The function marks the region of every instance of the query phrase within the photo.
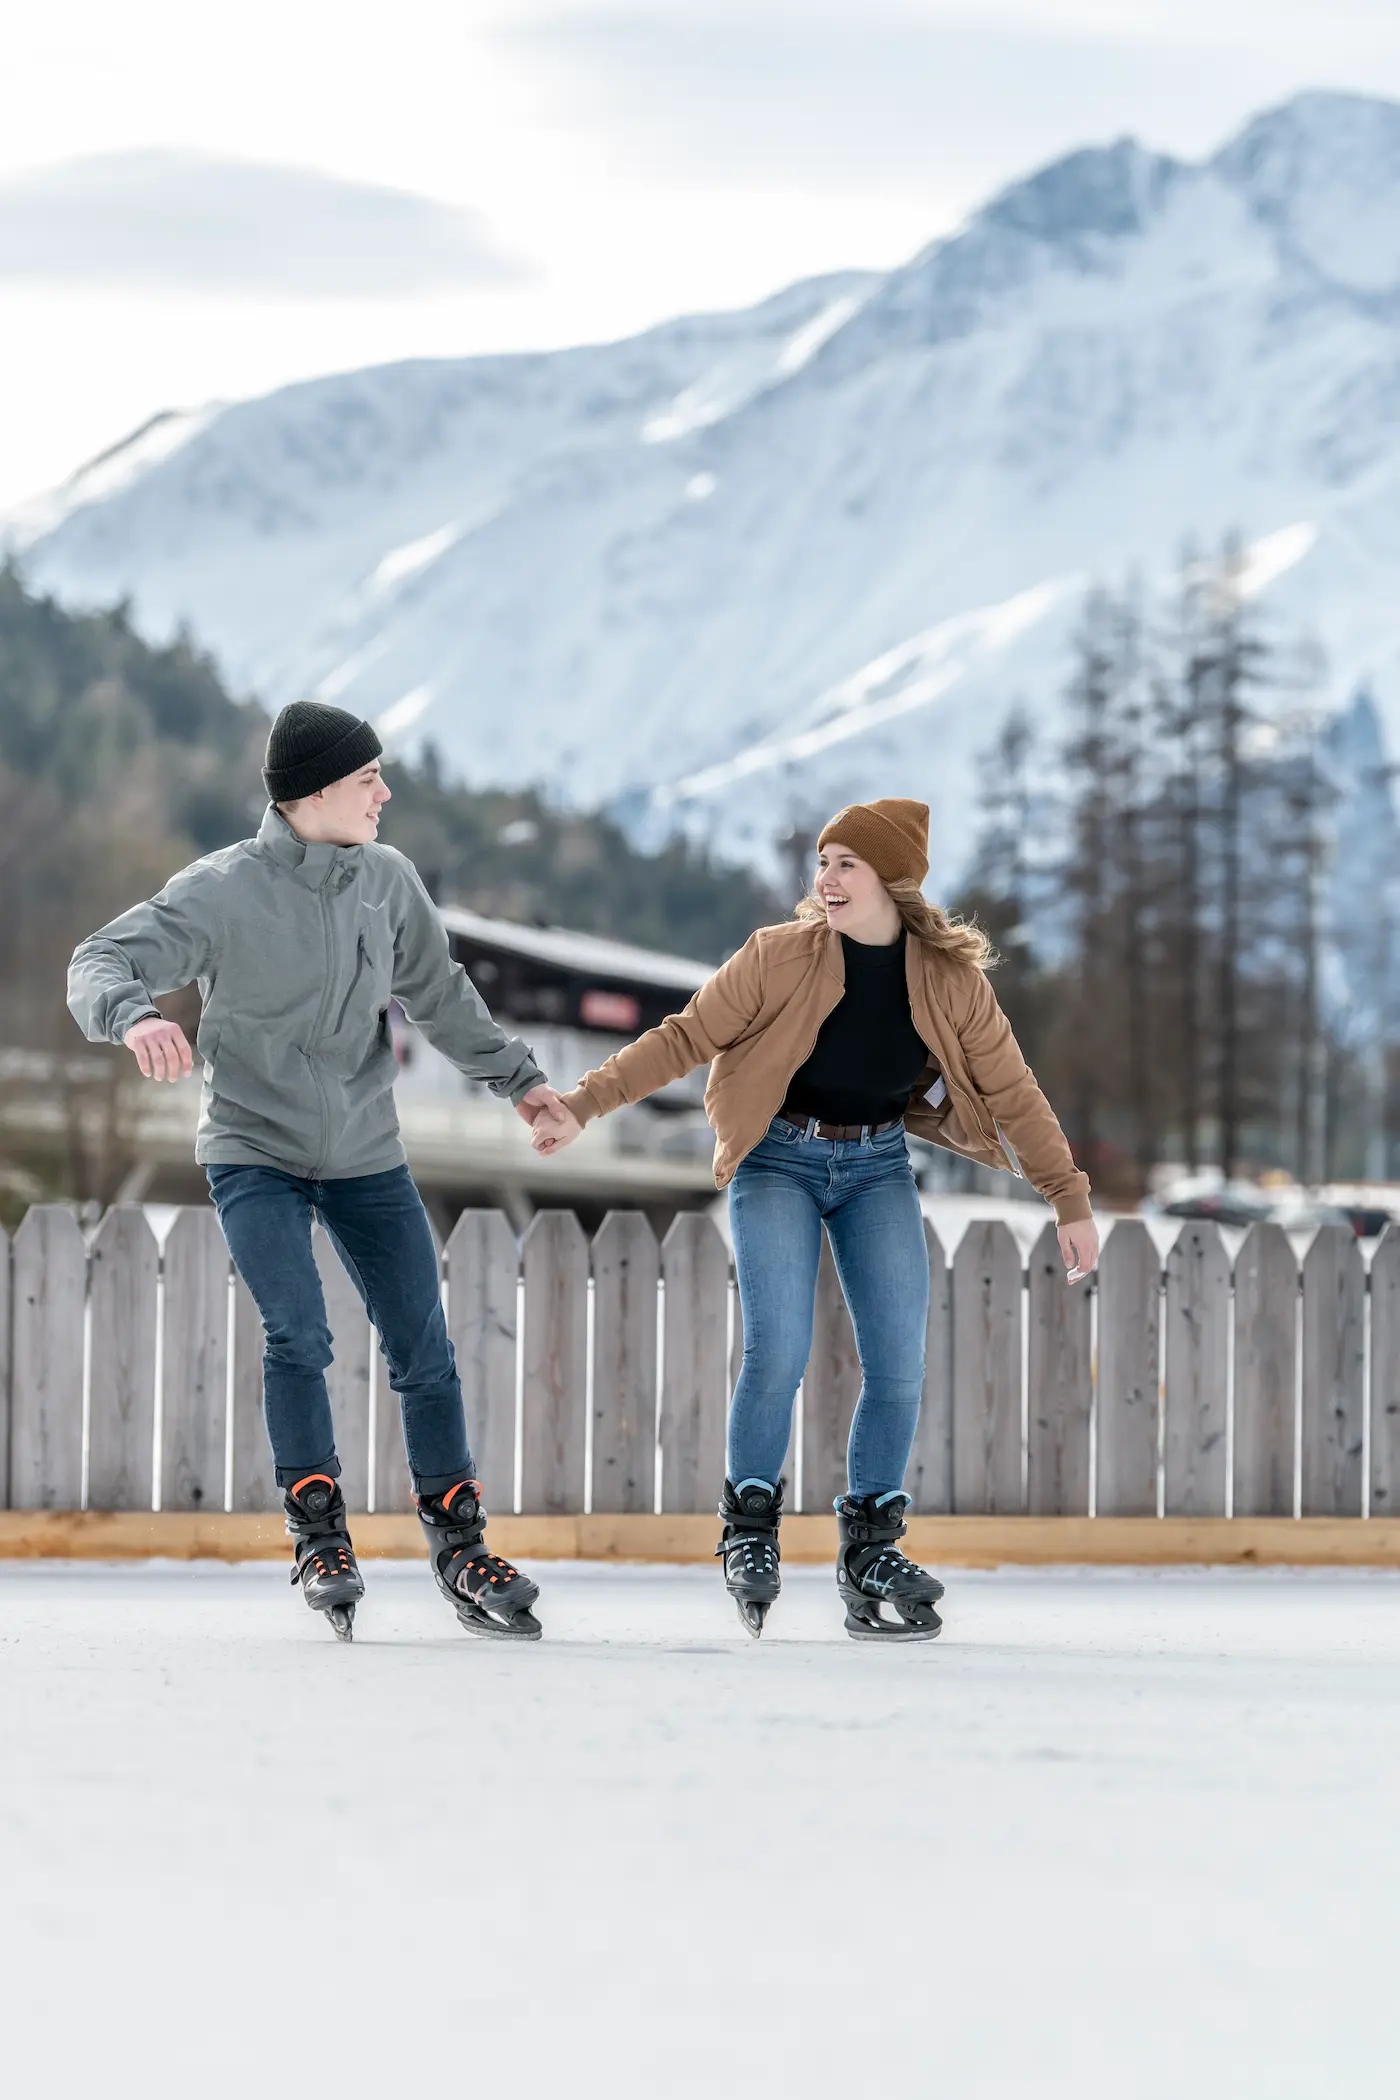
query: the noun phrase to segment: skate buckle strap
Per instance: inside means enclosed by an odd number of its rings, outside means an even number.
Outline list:
[[[887,1523],[871,1523],[861,1519],[847,1516],[845,1520],[846,1536],[850,1544],[883,1544],[890,1543],[906,1534],[907,1526],[901,1521],[897,1526]]]

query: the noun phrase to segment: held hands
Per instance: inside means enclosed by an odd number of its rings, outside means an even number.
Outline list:
[[[582,1126],[565,1106],[556,1091],[546,1084],[530,1090],[517,1105],[517,1111],[531,1126],[531,1144],[536,1151],[546,1155],[560,1150],[581,1134]]]
[[[1058,1226],[1057,1236],[1067,1273],[1067,1283],[1079,1282],[1095,1268],[1099,1255],[1099,1237],[1097,1227],[1091,1219]]]
[[[190,1045],[180,1026],[156,1016],[151,1016],[134,1024],[124,1035],[123,1042],[135,1057],[142,1075],[157,1080],[175,1081],[192,1073],[193,1057]]]

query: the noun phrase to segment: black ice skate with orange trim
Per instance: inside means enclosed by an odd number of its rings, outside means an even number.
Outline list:
[[[439,1495],[418,1497],[418,1514],[427,1538],[435,1580],[467,1630],[494,1638],[535,1640],[543,1631],[531,1609],[540,1594],[537,1585],[501,1556],[487,1552],[482,1544],[488,1515],[480,1503],[480,1483],[467,1478]]]
[[[335,1635],[344,1642],[353,1639],[354,1608],[365,1592],[348,1531],[345,1503],[336,1481],[326,1474],[312,1474],[293,1484],[284,1497],[287,1532],[294,1542],[295,1560],[290,1582],[300,1585],[309,1608],[324,1613]]]

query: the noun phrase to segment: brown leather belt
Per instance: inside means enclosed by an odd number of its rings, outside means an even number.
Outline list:
[[[811,1118],[784,1109],[778,1111],[778,1119],[801,1131],[805,1135],[838,1142],[860,1141],[865,1135],[876,1136],[901,1126],[904,1121],[903,1116],[870,1125],[849,1125],[818,1122],[814,1125]]]

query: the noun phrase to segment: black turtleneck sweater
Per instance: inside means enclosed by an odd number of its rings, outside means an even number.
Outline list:
[[[903,931],[895,943],[878,947],[841,936],[845,973],[845,994],[822,1026],[811,1054],[789,1082],[784,1109],[826,1122],[855,1125],[891,1121],[901,1116],[931,1057],[912,1021],[906,978],[906,935]]]

